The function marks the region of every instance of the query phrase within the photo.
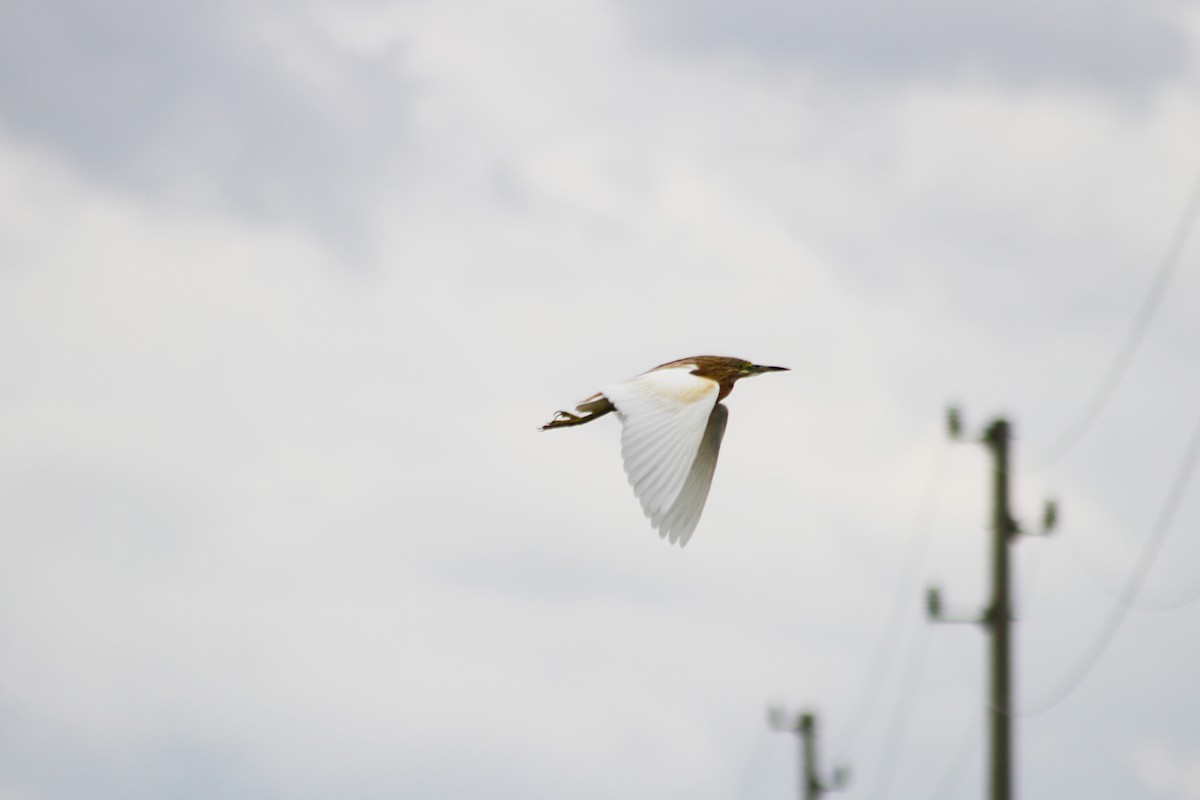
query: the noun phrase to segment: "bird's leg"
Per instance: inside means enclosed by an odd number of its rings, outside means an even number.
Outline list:
[[[594,418],[594,414],[586,416],[579,416],[566,411],[557,411],[552,420],[541,427],[540,430],[546,430],[559,427],[565,427],[583,424]]]
[[[585,412],[582,416],[566,411],[558,411],[552,420],[541,427],[540,430],[545,430],[561,427],[566,427],[584,424],[613,411],[615,407],[601,394],[597,394],[577,406],[575,410]]]

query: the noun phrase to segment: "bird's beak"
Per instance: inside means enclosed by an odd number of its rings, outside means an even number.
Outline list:
[[[754,370],[755,374],[778,371],[789,371],[789,368],[777,366],[771,366],[755,365]]]

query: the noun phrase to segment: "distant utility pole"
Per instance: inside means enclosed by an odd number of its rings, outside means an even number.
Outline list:
[[[926,595],[930,619],[947,622],[970,622],[980,624],[990,633],[989,726],[990,730],[989,800],[1013,800],[1013,787],[1011,683],[1012,645],[1010,631],[1012,618],[1010,556],[1009,546],[1022,531],[1009,510],[1010,445],[1011,431],[1008,421],[999,417],[988,426],[981,439],[993,455],[992,494],[992,595],[990,604],[981,615],[971,618],[951,618],[943,615],[940,591],[931,587]],[[1051,501],[1046,504],[1041,534],[1048,533],[1057,522],[1057,506]],[[948,426],[951,437],[957,439],[962,434],[958,411],[953,409],[948,414]]]
[[[832,780],[827,783],[818,778],[816,748],[817,729],[815,715],[811,712],[804,712],[797,715],[790,726],[782,709],[772,708],[769,713],[771,727],[776,730],[795,733],[799,737],[801,762],[800,770],[801,797],[805,800],[818,800],[823,793],[843,789],[848,781],[848,769],[840,766],[834,770]]]

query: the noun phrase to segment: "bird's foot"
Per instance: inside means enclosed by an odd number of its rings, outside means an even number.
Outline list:
[[[559,410],[555,415],[552,420],[541,427],[542,431],[554,428],[581,424],[589,420],[590,416],[586,418],[568,412]]]

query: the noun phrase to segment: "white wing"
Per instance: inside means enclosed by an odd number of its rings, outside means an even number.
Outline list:
[[[657,519],[652,517],[652,523],[659,531],[659,535],[674,544],[678,541],[681,547],[687,543],[698,522],[705,505],[715,468],[728,417],[728,411],[723,404],[717,402],[710,416],[700,447],[678,498],[668,511]]]
[[[693,469],[719,393],[719,385],[714,381],[691,374],[691,366],[653,371],[624,382],[604,387],[600,390],[615,407],[622,422],[622,455],[627,476],[646,514],[656,527],[670,519],[674,526],[688,520],[688,514],[677,519],[671,515]],[[699,505],[702,509],[712,471],[712,466],[700,470],[696,480],[703,485]],[[695,505],[696,491],[691,491],[693,499],[688,509]]]

